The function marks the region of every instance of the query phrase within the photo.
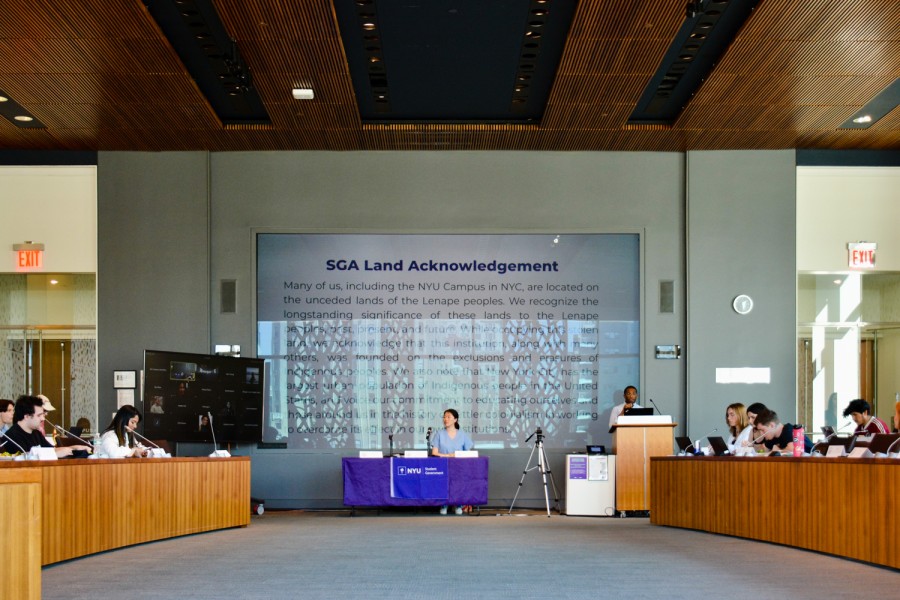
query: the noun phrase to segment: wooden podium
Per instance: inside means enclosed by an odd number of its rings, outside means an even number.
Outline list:
[[[618,423],[611,428],[613,443],[613,451],[616,456],[616,511],[650,511],[650,458],[654,456],[672,456],[674,445],[674,426],[670,417],[624,417],[619,417]]]

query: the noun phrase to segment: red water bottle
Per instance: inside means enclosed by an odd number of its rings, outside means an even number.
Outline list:
[[[793,457],[799,457],[803,455],[805,448],[805,442],[804,429],[802,425],[795,425],[792,433],[793,441]]]

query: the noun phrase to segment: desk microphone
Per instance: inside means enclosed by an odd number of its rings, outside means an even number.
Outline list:
[[[764,433],[759,436],[753,440],[752,439],[751,445],[755,445],[765,438],[766,433]]]
[[[213,423],[213,418],[212,414],[208,410],[207,414],[209,418],[210,424],[210,429],[213,439],[215,451],[208,456],[212,457],[231,457],[230,453],[226,450],[219,450],[218,447],[215,435]]]
[[[653,406],[660,415],[662,415],[662,413],[661,411],[655,403],[652,398],[648,398],[648,400]]]
[[[138,437],[142,440],[143,440],[152,445],[155,448],[160,449],[162,448],[149,439],[135,431],[136,430],[131,430],[133,431],[129,432]]]
[[[820,456],[822,454],[816,448],[821,445],[825,444],[829,441],[849,425],[845,423],[845,425],[828,435],[827,437],[813,445],[811,450],[810,455],[811,456],[818,451]]]
[[[92,444],[88,442],[79,436],[76,435],[57,425],[46,419],[45,418],[45,422],[51,425],[57,431],[82,442],[87,446],[92,448]]]
[[[162,448],[151,440],[142,435],[136,431],[132,430],[131,433],[136,436],[153,446],[153,447],[150,451],[149,456],[152,458],[171,458],[171,456],[166,450]]]
[[[432,432],[433,431],[431,427],[428,427],[426,433],[426,450],[430,450],[431,443],[430,445],[430,443]]]
[[[393,434],[392,430],[390,434],[389,432],[389,456],[393,456],[394,455],[393,448]]]
[[[697,447],[696,448],[696,443],[709,436],[709,435],[718,431],[718,427],[717,427],[712,430],[696,439],[694,442],[695,453],[701,453]]]

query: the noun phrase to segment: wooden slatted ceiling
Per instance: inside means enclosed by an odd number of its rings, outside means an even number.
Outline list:
[[[900,7],[896,0],[810,0],[762,0],[753,16],[674,126],[634,127],[625,123],[683,20],[683,0],[580,0],[541,125],[365,125],[361,123],[331,0],[214,0],[226,28],[237,41],[272,120],[272,127],[223,127],[139,0],[33,0],[11,4],[0,11],[0,87],[48,126],[46,130],[22,130],[0,119],[0,148],[127,150],[442,150],[648,150],[775,148],[895,149],[900,147],[900,108],[867,130],[838,130],[839,125],[900,74]],[[294,102],[289,91],[295,86],[313,86],[317,98],[310,102]]]

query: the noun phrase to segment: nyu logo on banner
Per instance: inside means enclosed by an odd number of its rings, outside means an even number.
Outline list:
[[[447,473],[448,465],[446,458],[421,458],[411,459],[399,458],[391,458],[391,498],[442,500],[447,499],[449,486]]]

